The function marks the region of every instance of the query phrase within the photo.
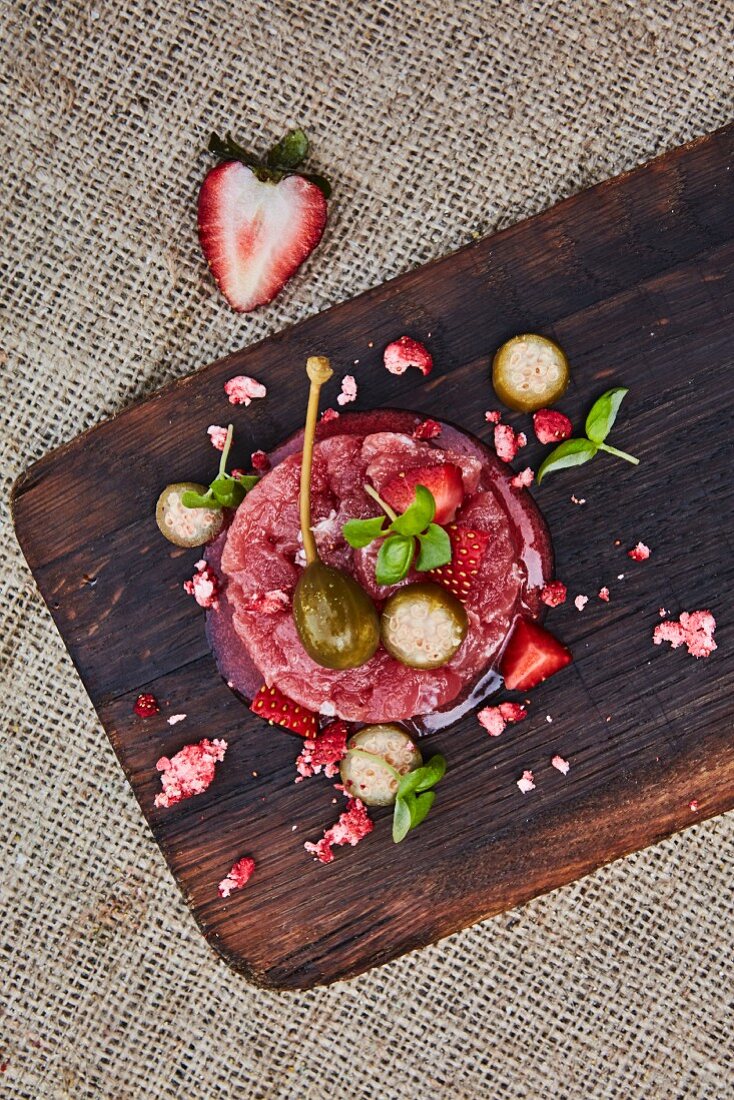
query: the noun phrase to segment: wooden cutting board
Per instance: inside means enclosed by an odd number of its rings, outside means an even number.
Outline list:
[[[178,381],[36,463],[15,485],[13,505],[17,533],[28,562],[163,853],[205,936],[229,964],[263,986],[301,988],[345,978],[577,878],[599,866],[734,805],[734,636],[732,630],[732,380],[734,369],[734,128],[728,127],[437,262],[425,266]],[[205,432],[208,424],[235,420],[237,465],[255,448],[270,449],[302,423],[305,393],[302,365],[310,353],[328,354],[339,372],[324,400],[333,405],[340,375],[354,373],[361,387],[356,409],[389,405],[447,418],[488,439],[483,412],[496,404],[487,379],[491,355],[501,342],[520,331],[546,332],[567,350],[574,375],[562,408],[579,424],[593,397],[614,384],[630,388],[611,441],[641,458],[638,469],[603,455],[579,470],[555,474],[535,493],[553,532],[559,577],[569,585],[569,602],[551,615],[551,626],[573,649],[575,664],[533,693],[529,719],[490,739],[471,716],[430,738],[430,749],[444,753],[450,765],[429,821],[398,847],[390,840],[389,813],[379,811],[375,831],[356,848],[339,849],[333,865],[315,864],[302,847],[336,819],[335,792],[323,776],[293,784],[299,741],[254,717],[222,683],[206,645],[202,613],[180,587],[198,555],[166,544],[152,521],[154,500],[167,481],[210,480],[216,461]],[[203,737],[225,737],[230,747],[208,791],[169,810],[154,810],[157,759]],[[673,612],[711,607],[719,620],[717,651],[705,661],[651,642],[661,605]],[[383,346],[405,332],[427,341],[437,365],[430,377],[391,377],[380,364]],[[247,409],[227,405],[222,383],[239,372],[265,381],[269,397]],[[259,867],[247,888],[222,901],[216,887],[237,857],[253,854]],[[133,716],[133,700],[145,689],[163,702],[161,715],[144,721]],[[636,564],[624,552],[641,539],[653,549],[649,562]],[[533,769],[538,789],[523,797],[515,782],[525,768]],[[566,778],[549,766],[556,752],[572,763]],[[537,468],[542,448],[532,442],[520,457]],[[590,596],[582,614],[572,604],[579,592]],[[595,596],[602,584],[611,590],[609,605]],[[188,715],[178,726],[165,723],[173,712]]]

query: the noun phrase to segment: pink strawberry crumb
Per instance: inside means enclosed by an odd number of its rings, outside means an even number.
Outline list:
[[[234,405],[244,404],[247,408],[254,399],[264,398],[268,392],[265,386],[251,377],[240,375],[230,379],[224,384],[224,389],[230,403]]]
[[[579,612],[583,611],[585,607],[588,602],[588,596],[579,594],[581,595],[576,596],[574,600],[574,604],[576,608]]]
[[[693,812],[697,812],[699,808],[699,803],[697,799],[692,799],[689,803],[689,809]]]
[[[251,877],[255,869],[255,861],[249,857],[243,857],[234,864],[226,877],[219,883],[218,890],[219,896],[223,898],[229,897],[233,890],[238,890],[243,888],[247,883]]]
[[[548,409],[540,409],[533,415],[533,423],[535,434],[541,444],[549,444],[554,443],[570,438],[572,431],[572,424],[569,418],[557,411]]]
[[[608,586],[603,586],[598,593],[598,597],[601,601],[606,602],[610,602],[610,594]]]
[[[506,727],[507,721],[502,715],[498,706],[489,706],[484,708],[477,713],[477,718],[480,724],[487,732],[492,737],[500,736]]]
[[[200,560],[196,565],[196,571],[191,579],[183,582],[183,588],[186,593],[193,596],[199,606],[206,609],[217,609],[219,605],[218,599],[219,587],[218,577],[210,565],[205,560]]]
[[[658,608],[658,614],[660,618],[664,618],[667,616],[668,612],[666,608],[662,606]]]
[[[527,717],[527,709],[520,704],[511,702],[505,702],[499,705],[499,710],[503,718],[508,722],[515,722],[523,720]]]
[[[214,777],[216,763],[223,759],[228,744],[222,739],[209,740],[205,739],[198,743],[186,745],[172,757],[162,757],[157,761],[156,768],[162,774],[161,779],[163,790],[155,798],[155,807],[169,807],[189,797],[200,794],[208,788]]]
[[[220,451],[223,451],[228,433],[226,428],[218,425],[210,425],[207,430],[207,433],[214,448]]]
[[[340,816],[336,824],[326,830],[322,839],[316,843],[306,842],[303,847],[320,862],[329,863],[334,860],[333,847],[347,844],[354,846],[374,829],[374,825],[368,814],[363,802],[357,798],[349,798],[346,809]]]
[[[501,412],[498,410],[489,410],[485,412],[485,418],[486,422],[496,425],[500,423],[501,419]]]
[[[424,441],[436,438],[441,434],[442,429],[440,424],[434,420],[430,419],[426,419],[417,425],[412,434],[414,439]]]
[[[306,739],[303,744],[303,748],[296,761],[296,769],[301,777],[308,777],[319,773],[323,770],[325,775],[331,778],[339,772],[338,764],[346,754],[346,743],[348,732],[346,724],[341,721],[335,721],[328,726],[314,739]]]
[[[261,614],[273,614],[290,608],[291,604],[291,599],[285,591],[280,589],[274,589],[253,597],[245,605],[244,610],[250,612],[257,612]]]
[[[653,643],[658,645],[665,641],[669,642],[674,649],[685,644],[689,654],[697,658],[709,656],[717,647],[714,637],[717,622],[710,610],[700,610],[689,613],[682,612],[678,621],[665,621],[658,624],[653,630]]]
[[[534,776],[532,771],[528,770],[524,770],[520,779],[516,781],[516,784],[521,792],[521,793],[525,794],[535,789]]]
[[[516,433],[511,426],[503,424],[496,424],[494,430],[494,444],[497,455],[501,460],[509,463],[514,460],[519,449],[527,444],[527,439],[524,433]]]
[[[544,586],[541,592],[541,600],[547,607],[556,607],[564,603],[567,597],[567,586],[558,580],[553,580]]]
[[[639,562],[645,561],[650,557],[651,551],[644,543],[638,542],[635,547],[634,547],[627,552],[627,556],[633,560]]]
[[[586,498],[578,498],[572,494],[570,498],[572,503],[579,505],[586,505]]]
[[[345,375],[342,380],[341,391],[337,398],[337,403],[342,406],[355,401],[357,396],[357,384],[355,378],[351,375]]]
[[[170,715],[167,719],[167,724],[173,726],[185,720],[188,716],[184,713]]]
[[[321,422],[327,423],[338,419],[340,415],[338,411],[332,408],[326,408],[322,413],[320,418]]]
[[[409,367],[415,367],[426,377],[433,369],[433,359],[427,348],[419,342],[408,336],[402,336],[387,346],[383,354],[383,360],[385,368],[394,375],[403,375]]]
[[[564,775],[568,773],[570,766],[569,762],[560,755],[556,754],[551,761],[552,766]]]
[[[510,483],[512,487],[517,489],[528,488],[532,483],[534,479],[534,472],[531,467],[527,467],[517,474],[511,479]]]
[[[251,465],[254,471],[259,474],[265,474],[270,468],[270,460],[267,454],[262,450],[256,450],[251,455]]]

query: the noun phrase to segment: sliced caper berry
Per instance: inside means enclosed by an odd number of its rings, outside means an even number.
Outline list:
[[[398,589],[386,602],[381,619],[381,634],[384,647],[395,659],[412,668],[425,669],[437,668],[447,663],[460,647],[466,635],[468,624],[466,612],[460,601],[444,588],[434,582],[419,582]]]
[[[203,545],[216,537],[221,530],[224,523],[224,516],[222,510],[217,508],[188,508],[183,505],[181,498],[183,493],[190,491],[200,494],[207,493],[207,487],[198,483],[185,482],[168,485],[159,496],[156,507],[156,521],[160,531],[171,543],[183,547],[194,547]]]
[[[340,766],[340,776],[348,794],[357,796],[369,806],[387,806],[394,803],[400,777],[422,764],[422,756],[416,744],[401,727],[391,724],[380,724],[365,727],[352,737],[347,744],[348,751]]]
[[[498,398],[507,406],[518,411],[529,412],[549,406],[558,401],[567,388],[570,375],[568,360],[564,352],[554,341],[536,334],[523,334],[510,339],[499,348],[494,357],[492,368],[492,383]]]

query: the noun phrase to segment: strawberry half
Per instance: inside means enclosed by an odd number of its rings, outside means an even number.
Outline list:
[[[441,525],[451,522],[463,500],[464,495],[461,469],[452,463],[410,469],[390,479],[382,488],[381,495],[386,502],[399,512],[404,512],[414,499],[416,485],[422,485],[432,493],[436,506],[434,522]]]
[[[293,275],[320,241],[327,218],[327,204],[324,195],[317,185],[298,175],[289,175],[276,182],[260,180],[252,169],[239,161],[231,160],[214,167],[207,175],[200,190],[198,206],[198,226],[200,243],[213,277],[232,308],[239,312],[248,312],[271,301]]]
[[[548,631],[533,622],[520,618],[515,625],[501,659],[500,668],[507,689],[524,691],[533,688],[570,663],[573,659],[570,651]]]
[[[449,563],[430,571],[429,575],[459,599],[464,600],[471,589],[491,537],[485,532],[452,524],[448,528],[452,552],[452,558]]]
[[[302,707],[286,696],[275,687],[268,687],[264,684],[258,691],[251,704],[250,710],[265,719],[271,724],[275,724],[305,738],[315,739],[318,732],[316,714]]]

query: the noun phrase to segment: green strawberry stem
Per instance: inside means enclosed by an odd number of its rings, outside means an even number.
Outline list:
[[[639,464],[640,460],[628,453],[602,442],[598,444],[598,448],[610,454],[625,460],[635,465]]]

